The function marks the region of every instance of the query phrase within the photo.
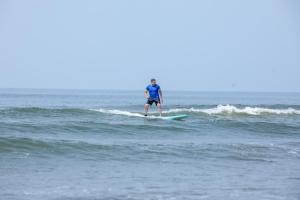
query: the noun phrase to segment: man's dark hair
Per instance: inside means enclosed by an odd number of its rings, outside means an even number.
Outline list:
[[[156,81],[156,80],[157,79],[153,78],[152,77],[151,82]]]

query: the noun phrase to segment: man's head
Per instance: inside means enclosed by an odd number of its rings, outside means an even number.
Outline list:
[[[151,80],[151,84],[154,85],[156,84],[156,79],[152,78]]]

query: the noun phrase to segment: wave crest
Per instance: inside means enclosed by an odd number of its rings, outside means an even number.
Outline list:
[[[231,105],[227,104],[229,105],[218,105],[217,107],[205,109],[188,108],[184,108],[172,109],[165,111],[165,113],[178,113],[183,112],[200,113],[204,113],[212,115],[213,114],[244,114],[252,115],[273,114],[283,114],[288,115],[295,114],[300,115],[300,110],[292,109],[294,108],[280,109],[276,109],[257,107],[250,107],[248,106],[241,108]]]
[[[273,115],[278,115],[282,114],[287,115],[300,115],[300,110],[297,110],[293,108],[279,109],[275,109],[259,107],[249,107],[251,106],[241,107],[241,108],[231,105],[227,104],[229,105],[219,105],[215,107],[203,109],[199,108],[181,108],[171,109],[163,111],[164,114],[179,113],[202,113],[211,115],[226,114],[235,114],[256,115],[262,115],[266,114]],[[93,111],[95,111],[107,114],[119,115],[135,117],[144,117],[144,115],[140,113],[136,112],[132,112],[121,110],[113,109],[115,110],[103,109],[93,109]],[[155,118],[159,117],[157,116],[151,116],[149,117]]]
[[[208,107],[208,105],[199,106],[198,108],[191,107],[185,108],[176,108],[162,111],[164,114],[185,113],[199,113],[211,115],[232,115],[236,114],[247,115],[300,115],[300,109],[293,108],[289,107],[283,108],[272,108],[257,106],[252,106],[254,107],[243,105],[245,106],[241,106],[226,104],[228,105],[219,105],[212,107]],[[28,114],[48,114],[91,114],[95,111],[105,114],[118,115],[134,117],[144,117],[143,112],[123,110],[113,109],[95,109],[73,108],[50,108],[28,107],[16,107],[14,108],[0,108],[0,115],[5,115],[6,117],[10,114],[21,114],[19,113]],[[159,118],[159,116],[150,115],[149,118]]]
[[[108,114],[123,115],[128,116],[139,117],[143,117],[145,116],[139,113],[136,113],[132,112],[119,110],[115,109],[114,110],[102,109],[93,109],[91,110],[95,111]]]

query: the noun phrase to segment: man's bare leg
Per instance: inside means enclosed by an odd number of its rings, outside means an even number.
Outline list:
[[[159,102],[157,105],[157,108],[160,114],[161,117],[162,115],[162,111],[161,104]]]
[[[147,116],[148,111],[149,107],[149,104],[145,104],[144,106],[145,114],[143,115]]]

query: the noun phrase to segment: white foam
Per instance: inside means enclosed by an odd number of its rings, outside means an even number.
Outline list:
[[[101,109],[93,109],[91,110],[95,111],[108,114],[122,115],[129,116],[139,117],[143,117],[145,116],[139,113],[137,113],[126,111],[119,110],[113,109],[115,110]]]
[[[290,154],[298,155],[298,152],[293,150],[288,151],[289,155]]]
[[[231,105],[218,105],[218,106],[211,108],[206,109],[188,108],[181,108],[166,110],[162,112],[166,114],[169,113],[187,113],[185,112],[194,113],[205,113],[210,115],[225,114],[244,114],[252,115],[273,114],[283,114],[288,115],[295,114],[300,115],[300,110],[292,109],[294,108],[280,109],[276,109],[257,107],[249,107],[249,106],[241,108]],[[91,110],[103,113],[117,115],[121,115],[135,117],[144,117],[144,115],[140,113],[126,111],[114,109],[115,110],[103,109],[93,109]],[[159,116],[155,116],[152,115],[147,117],[151,118],[160,118]]]
[[[255,115],[268,114],[295,114],[299,115],[300,114],[300,110],[292,109],[294,108],[280,109],[274,109],[258,107],[249,107],[239,108],[232,105],[218,105],[217,107],[205,109],[185,108],[175,109],[171,109],[164,112],[165,113],[171,113],[186,112],[197,113],[216,114],[230,114],[234,113],[241,114]]]
[[[125,111],[114,109],[115,110],[103,109],[92,109],[90,110],[95,111],[108,114],[121,115],[125,116],[138,117],[146,117],[142,114],[133,112]],[[152,116],[147,116],[147,118],[161,118],[160,116],[156,116],[150,115]]]

